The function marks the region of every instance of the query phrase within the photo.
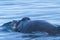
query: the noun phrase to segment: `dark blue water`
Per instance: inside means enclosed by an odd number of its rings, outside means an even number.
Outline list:
[[[57,24],[60,25],[60,0],[0,0],[0,25],[1,25],[7,22],[14,20],[19,20],[24,17],[29,17],[33,20],[37,19],[40,20],[45,20],[53,24]],[[60,36],[47,36],[41,33],[37,34],[30,34],[32,35],[28,34],[25,34],[13,32],[0,32],[0,40],[60,40]],[[1,27],[0,30],[2,29]],[[39,38],[38,36],[39,34]],[[43,35],[44,35],[44,36],[43,37]]]

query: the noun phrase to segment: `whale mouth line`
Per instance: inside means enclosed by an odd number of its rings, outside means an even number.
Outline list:
[[[43,34],[47,34],[48,36],[48,33],[46,32],[35,31],[37,32],[32,32],[32,34],[41,34],[39,33]]]

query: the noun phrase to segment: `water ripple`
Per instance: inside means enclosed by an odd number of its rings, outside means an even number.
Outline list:
[[[0,25],[1,25],[7,22],[14,20],[19,20],[24,17],[29,17],[33,20],[45,20],[53,24],[59,24],[60,26],[60,1],[58,0],[0,0]],[[42,38],[40,35],[40,37],[33,35],[35,36],[31,35],[27,35],[29,34],[25,35],[20,33],[8,33],[0,32],[0,39],[1,40],[49,40],[47,39],[52,40],[60,40],[60,37],[55,36],[57,37],[54,36],[54,37],[49,36],[49,37],[44,36],[46,37],[43,36]],[[1,31],[2,28],[0,28],[0,31]]]

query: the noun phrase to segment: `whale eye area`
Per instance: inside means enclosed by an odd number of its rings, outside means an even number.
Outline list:
[[[11,28],[15,29],[17,25],[17,21],[15,20],[13,20],[10,25],[11,25]]]

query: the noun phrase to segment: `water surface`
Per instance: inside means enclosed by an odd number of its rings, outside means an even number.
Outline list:
[[[57,24],[60,25],[60,1],[58,0],[0,0],[0,25],[1,25],[7,22],[14,20],[19,20],[24,17],[30,17],[31,19],[32,20],[36,20],[34,19],[41,20],[45,20],[53,24]],[[24,38],[24,34],[12,32],[11,33],[7,32],[8,33],[4,32],[0,32],[0,39],[3,40],[60,40],[60,36],[52,36],[54,37],[50,36],[43,36],[44,34],[41,35],[39,34],[41,36],[39,37],[35,35],[29,36],[25,36]],[[2,29],[1,27],[0,30]],[[27,33],[27,35],[28,35],[28,34]]]

